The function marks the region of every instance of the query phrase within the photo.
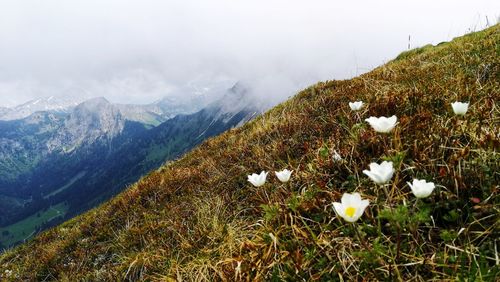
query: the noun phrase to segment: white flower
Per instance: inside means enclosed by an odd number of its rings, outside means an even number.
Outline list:
[[[453,102],[455,103],[451,103],[452,109],[453,107],[453,113],[454,111],[455,115],[465,115],[468,110],[469,103],[465,102],[467,103],[457,102]]]
[[[342,156],[341,158],[340,154],[336,153],[338,152],[334,150],[333,155],[332,157],[333,161],[337,162],[342,160]]]
[[[341,199],[341,203],[335,202],[333,204],[335,212],[345,220],[349,222],[354,222],[358,220],[364,212],[364,211],[369,204],[369,200],[362,200],[360,194],[356,193],[350,194],[345,192]]]
[[[275,172],[275,174],[280,181],[284,183],[289,181],[290,177],[292,173],[292,171],[287,170],[289,169],[285,169],[279,172]]]
[[[355,111],[359,111],[362,107],[363,106],[363,102],[361,101],[357,101],[355,102],[349,102],[349,106],[351,109],[351,110]]]
[[[394,128],[397,123],[397,117],[393,115],[394,116],[392,116],[388,118],[383,116],[378,118],[376,117],[372,117],[365,119],[372,127],[376,132],[384,133],[388,133],[389,132]]]
[[[423,180],[413,179],[413,184],[407,182],[411,189],[413,194],[418,198],[425,198],[429,196],[432,192],[434,190],[435,186],[433,182],[426,182],[426,180]]]
[[[253,173],[252,175],[248,175],[248,181],[253,185],[256,187],[259,187],[265,184],[266,178],[268,173],[264,171],[263,171],[259,174],[257,174]]]
[[[391,162],[383,161],[380,165],[376,163],[372,163],[369,165],[370,169],[371,170],[363,170],[363,173],[376,183],[379,184],[383,184],[388,182],[392,177],[394,173],[393,163]]]

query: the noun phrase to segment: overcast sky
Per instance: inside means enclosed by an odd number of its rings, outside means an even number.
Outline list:
[[[189,0],[166,1],[140,0],[135,1],[115,0],[0,0],[0,106],[11,106],[38,97],[69,95],[86,96],[104,96],[113,102],[130,103],[149,103],[164,96],[208,92],[225,87],[239,80],[247,82],[261,99],[282,100],[308,85],[320,80],[343,79],[365,72],[389,60],[407,48],[409,34],[412,47],[450,40],[469,31],[483,29],[487,23],[495,24],[500,13],[500,0],[467,1],[463,0],[424,0],[416,1],[388,0],[369,1],[297,0]]]

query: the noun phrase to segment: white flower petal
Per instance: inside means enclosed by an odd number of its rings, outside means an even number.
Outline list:
[[[355,198],[354,194],[346,193],[344,193],[341,199],[341,202],[343,206],[348,206],[353,205],[356,201],[356,196]]]
[[[335,212],[340,216],[343,217],[345,216],[344,209],[342,204],[337,202],[334,202],[333,204]]]
[[[363,170],[363,173],[368,176],[371,180],[378,184],[381,182],[381,181],[378,176],[378,175],[375,174],[368,170]]]

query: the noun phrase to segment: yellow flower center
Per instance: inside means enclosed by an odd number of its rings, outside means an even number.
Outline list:
[[[345,214],[349,217],[353,217],[356,211],[356,208],[352,207],[347,207],[345,210]]]

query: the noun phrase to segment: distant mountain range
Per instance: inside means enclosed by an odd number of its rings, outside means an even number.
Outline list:
[[[0,231],[7,231],[5,236],[0,236],[0,244],[4,246],[16,244],[32,234],[93,207],[124,189],[127,185],[136,181],[144,174],[170,160],[175,159],[207,138],[244,123],[262,111],[249,96],[245,87],[237,84],[225,92],[214,102],[207,104],[204,99],[178,101],[170,99],[163,99],[148,105],[133,105],[113,104],[103,98],[94,98],[77,104],[52,98],[40,99],[9,109],[0,108]],[[48,218],[43,216],[51,210],[57,209],[57,216]],[[30,225],[23,221],[33,222],[33,218],[40,221]],[[23,229],[22,233],[13,231]]]
[[[213,100],[217,100],[217,95],[212,95],[209,97],[202,95],[188,95],[184,98],[180,97],[166,97],[152,103],[143,105],[125,104],[113,104],[126,119],[139,122],[153,125],[157,125],[162,122],[179,114],[193,113],[201,109]],[[4,107],[0,107],[0,120],[7,121],[23,119],[37,112],[47,112],[60,114],[71,113],[73,109],[82,103],[93,99],[86,100],[73,97],[57,97],[51,96],[51,97],[35,99],[11,108]]]
[[[49,96],[51,97],[36,99],[32,100],[25,103],[12,108],[0,108],[0,120],[13,120],[25,118],[36,112],[45,111],[57,112],[62,113],[68,113],[73,108],[83,101],[79,99],[75,98],[69,98],[59,97]]]

